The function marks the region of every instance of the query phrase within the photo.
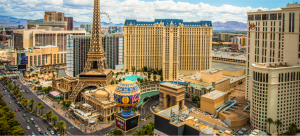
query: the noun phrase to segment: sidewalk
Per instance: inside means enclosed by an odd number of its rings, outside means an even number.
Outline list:
[[[73,125],[73,126],[66,129],[71,129],[75,127],[76,127],[82,131],[82,132],[89,133],[93,133],[95,132],[103,129],[110,126],[114,121],[103,124],[96,124],[95,128],[94,126],[89,127],[88,125],[87,127],[83,126],[79,123],[77,123],[75,119],[67,114],[65,113],[68,112],[64,109],[62,109],[62,105],[57,104],[57,102],[53,102],[46,97],[47,96],[39,95],[41,96],[36,95],[36,91],[29,87],[28,89],[33,92],[34,96],[35,95],[42,101],[46,104],[54,111],[55,111],[63,117]],[[54,104],[55,108],[53,106]],[[86,132],[85,130],[86,127]]]

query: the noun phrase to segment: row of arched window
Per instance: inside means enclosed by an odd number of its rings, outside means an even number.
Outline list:
[[[261,73],[253,71],[253,79],[254,81],[268,83],[268,73]]]
[[[279,73],[278,80],[278,82],[284,82],[295,81],[300,80],[300,72],[291,72],[287,73]]]

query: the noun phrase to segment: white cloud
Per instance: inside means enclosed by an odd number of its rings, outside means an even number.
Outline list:
[[[191,21],[210,20],[214,22],[219,21],[223,22],[228,21],[235,21],[246,22],[246,18],[247,12],[251,11],[255,11],[259,8],[245,7],[240,7],[229,5],[223,5],[219,7],[214,6],[200,2],[199,4],[193,4],[186,2],[175,2],[171,0],[163,1],[158,0],[151,2],[147,2],[140,0],[127,0],[123,1],[115,0],[101,0],[100,6],[102,11],[106,11],[110,16],[113,23],[124,23],[125,19],[136,19],[140,21],[152,21],[155,19],[163,18],[184,19],[184,21]],[[16,18],[33,19],[42,19],[43,17],[44,11],[51,11],[64,12],[66,16],[73,16],[75,21],[86,22],[91,22],[92,20],[93,0],[0,0],[0,15],[16,17]],[[102,21],[108,22],[107,17],[101,17]],[[269,10],[271,9],[260,7],[259,9],[264,10]],[[280,8],[275,8],[270,10],[280,10]]]

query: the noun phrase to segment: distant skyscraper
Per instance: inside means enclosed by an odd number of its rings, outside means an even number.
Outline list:
[[[64,21],[64,13],[60,12],[50,11],[45,11],[44,20],[45,21]]]
[[[64,17],[64,21],[67,21],[67,30],[73,30],[73,17]]]
[[[254,128],[274,134],[278,130],[280,134],[288,131],[290,125],[293,123],[299,128],[300,124],[300,77],[300,34],[299,36],[300,28],[299,14],[300,12],[300,5],[296,3],[294,4],[287,4],[286,7],[279,10],[248,12],[247,30],[248,36],[248,53],[246,58],[248,58],[246,69],[247,73],[246,90],[246,97],[250,102],[251,107],[250,118],[251,124]],[[270,125],[266,122],[267,118],[273,119],[274,121],[278,119],[282,122],[282,126]]]
[[[25,25],[18,25],[18,29],[25,29]]]
[[[85,28],[86,32],[91,33],[92,31],[92,25],[90,24],[86,24]]]
[[[85,24],[80,24],[80,28],[85,28]]]
[[[111,33],[123,33],[123,27],[121,26],[112,26],[110,27],[109,25],[108,29],[109,28],[108,32]]]
[[[71,55],[67,58],[67,71],[68,75],[74,77],[82,72],[83,72],[87,57],[87,54],[89,50],[90,45],[91,35],[68,35],[67,44],[67,54]],[[103,48],[105,52],[105,57],[107,61],[107,64],[110,69],[116,69],[116,65],[122,65],[123,63],[123,35],[119,34],[113,34],[115,35],[108,34],[106,35],[100,35],[102,36],[102,40]]]
[[[177,19],[155,19],[155,22],[147,22],[132,20],[125,20],[124,29],[124,69],[131,70],[133,66],[137,70],[146,67],[156,69],[162,69],[163,73],[163,79],[170,81],[177,81],[179,72],[182,74],[187,75],[209,69],[211,68],[212,29],[212,25],[211,21],[189,22],[183,22],[183,20]]]

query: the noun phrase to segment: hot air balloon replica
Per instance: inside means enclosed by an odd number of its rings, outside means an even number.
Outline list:
[[[137,127],[138,127],[138,123],[139,115],[133,112],[132,109],[135,105],[137,105],[140,99],[140,90],[138,86],[135,82],[127,80],[126,81],[122,81],[116,88],[114,94],[114,99],[117,105],[121,107],[122,110],[120,114],[116,114],[116,126],[121,129],[125,132],[129,131]]]

